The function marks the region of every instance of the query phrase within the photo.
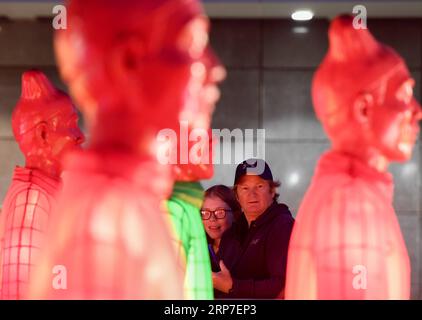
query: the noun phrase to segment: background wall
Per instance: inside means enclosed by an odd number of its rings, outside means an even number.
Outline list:
[[[304,24],[293,23],[289,20],[247,20],[217,19],[212,21],[211,42],[228,70],[228,77],[222,85],[222,96],[214,116],[213,128],[266,129],[266,156],[275,176],[282,182],[281,201],[289,205],[295,215],[312,176],[316,162],[322,152],[329,147],[329,143],[313,113],[310,92],[310,86],[313,73],[327,50],[327,36],[328,20],[317,20]],[[24,70],[35,67],[40,68],[60,87],[64,89],[57,73],[51,44],[52,30],[50,20],[22,21],[0,20],[0,202],[4,198],[15,164],[23,164],[23,159],[13,138],[10,123],[11,112],[20,94],[20,76]],[[422,248],[421,244],[422,212],[420,155],[422,151],[422,145],[419,140],[412,160],[408,164],[391,166],[395,181],[395,192],[394,205],[396,209],[411,259],[412,267],[412,298],[422,300],[422,270],[421,266]],[[415,90],[416,96],[421,101],[422,37],[422,19],[370,19],[368,26],[379,39],[395,48],[406,60],[417,83]],[[218,183],[231,185],[234,177],[235,163],[229,165],[216,165],[214,179],[203,183],[206,187]]]

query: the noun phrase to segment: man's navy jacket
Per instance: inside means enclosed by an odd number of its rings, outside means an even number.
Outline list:
[[[228,298],[267,299],[280,297],[284,288],[289,240],[293,226],[294,220],[288,208],[285,204],[281,204],[274,202],[268,209],[248,226],[244,213],[223,236],[220,244],[219,255],[230,272],[233,280],[233,286],[231,291],[227,294],[217,291],[216,298]]]

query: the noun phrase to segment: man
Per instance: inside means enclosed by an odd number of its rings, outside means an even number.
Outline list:
[[[220,298],[244,298],[253,299],[282,297],[284,287],[288,244],[294,220],[287,206],[277,203],[278,195],[275,190],[280,184],[274,181],[271,170],[266,162],[261,159],[250,159],[238,164],[236,171],[234,185],[235,193],[243,212],[239,222],[235,223],[222,237],[219,254],[222,260],[220,264],[221,271],[213,274],[214,287],[221,292]]]
[[[413,97],[413,80],[403,60],[396,52],[376,41],[367,29],[354,29],[352,16],[339,16],[332,22],[329,31],[329,51],[316,72],[313,82],[312,93],[315,111],[332,143],[331,149],[323,155],[319,161],[311,184],[300,207],[289,250],[286,291],[286,298],[293,299],[408,299],[410,295],[410,265],[406,248],[392,204],[393,190],[392,176],[388,171],[388,164],[393,161],[406,161],[410,159],[419,129],[418,122],[421,117],[421,108]]]
[[[44,244],[44,239],[50,219],[55,213],[56,196],[61,186],[62,158],[65,153],[80,146],[85,139],[78,126],[78,116],[75,108],[67,95],[53,87],[47,78],[42,72],[35,70],[25,72],[22,76],[22,93],[12,115],[12,126],[14,135],[25,158],[25,167],[15,167],[13,179],[5,198],[3,205],[3,212],[0,218],[0,263],[0,275],[1,299],[19,299],[24,298],[35,266],[39,263],[37,259]]]
[[[90,1],[70,0],[67,7],[68,28],[55,33],[55,48],[61,74],[82,111],[90,132],[90,146],[86,151],[72,154],[65,160],[66,167],[69,171],[59,206],[62,217],[56,221],[42,269],[32,292],[34,298],[81,299],[183,299],[184,266],[178,262],[170,237],[169,220],[165,212],[165,200],[170,197],[174,180],[171,166],[160,165],[157,160],[157,134],[163,129],[178,131],[179,121],[191,117],[191,109],[183,115],[182,110],[188,96],[197,90],[196,74],[207,71],[200,62],[204,55],[208,55],[208,22],[198,0],[94,0]],[[51,287],[51,267],[57,264],[65,266],[68,275],[67,290],[56,290]]]

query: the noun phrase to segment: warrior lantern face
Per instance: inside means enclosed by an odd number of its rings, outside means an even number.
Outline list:
[[[61,171],[61,163],[63,155],[68,151],[77,147],[84,141],[84,136],[78,126],[78,114],[69,97],[64,93],[54,88],[45,75],[41,71],[31,70],[24,73],[22,77],[22,92],[21,97],[13,113],[12,120],[12,125],[15,137],[26,159],[27,165],[31,166],[35,166],[48,171],[53,172],[59,175]]]
[[[351,16],[343,16],[335,19],[330,27],[329,34],[330,48],[324,60],[318,68],[313,81],[312,95],[316,113],[321,122],[335,149],[349,152],[355,150],[358,155],[363,153],[380,155],[388,161],[404,161],[410,159],[419,129],[418,122],[421,117],[421,109],[419,104],[413,97],[414,82],[402,58],[392,49],[380,43],[365,29],[354,29]]]
[[[209,23],[196,0],[178,0],[140,1],[128,0],[123,3],[109,0],[105,2],[95,0],[88,3],[84,1],[72,1],[68,9],[68,29],[56,33],[55,45],[61,72],[71,91],[73,96],[84,114],[94,140],[118,139],[137,148],[145,148],[140,141],[140,137],[150,137],[151,142],[160,129],[167,128],[177,131],[179,127],[179,120],[189,121],[192,127],[208,128],[213,109],[219,94],[216,83],[224,77],[224,71],[209,47],[208,40]],[[91,9],[94,14],[88,18]]]
[[[419,131],[419,126],[418,122],[421,117],[421,111],[419,103],[414,99],[413,94],[414,80],[409,77],[400,81],[392,79],[386,83],[385,98],[382,103],[377,103],[375,99],[374,113],[371,124],[374,136],[374,145],[389,159],[393,161],[405,161],[411,158],[413,147],[416,141]]]

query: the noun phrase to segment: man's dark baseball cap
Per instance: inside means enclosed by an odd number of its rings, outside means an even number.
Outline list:
[[[273,176],[271,171],[267,163],[262,159],[248,159],[239,164],[236,169],[234,184],[235,186],[239,182],[240,178],[246,175],[256,175],[260,177],[265,180],[273,181]]]

